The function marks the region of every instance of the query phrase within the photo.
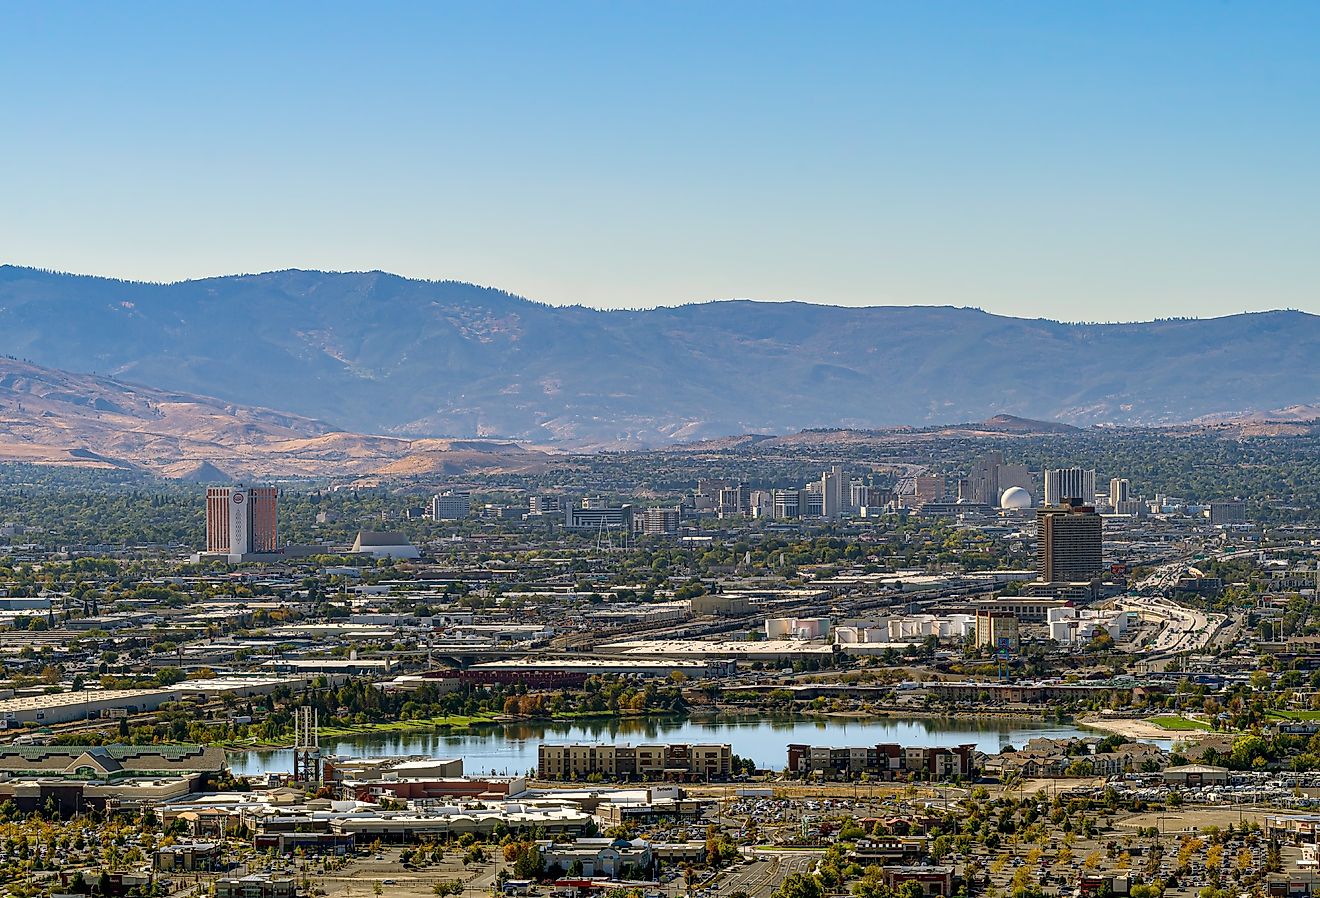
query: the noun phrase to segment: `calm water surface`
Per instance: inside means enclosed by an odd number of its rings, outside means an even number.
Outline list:
[[[487,725],[464,731],[367,735],[327,741],[322,746],[330,754],[361,756],[418,755],[464,758],[466,774],[523,774],[535,768],[540,743],[603,742],[730,742],[734,753],[752,759],[759,767],[782,769],[786,764],[786,746],[790,743],[841,746],[859,746],[890,742],[912,746],[943,747],[973,742],[983,752],[996,753],[1005,745],[1020,747],[1034,737],[1060,738],[1104,735],[1075,725],[1039,721],[984,718],[863,719],[741,716],[709,719],[615,719]],[[231,754],[230,766],[237,775],[292,771],[292,753],[288,749]]]

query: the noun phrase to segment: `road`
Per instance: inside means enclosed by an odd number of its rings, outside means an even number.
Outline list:
[[[758,851],[756,860],[725,873],[719,878],[717,886],[719,897],[727,898],[736,892],[743,892],[752,898],[766,898],[775,891],[785,878],[792,873],[806,873],[811,871],[823,855],[823,851],[803,850],[799,851]]]

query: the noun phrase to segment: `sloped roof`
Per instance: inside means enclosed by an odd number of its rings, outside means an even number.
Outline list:
[[[94,746],[0,746],[0,773],[20,774],[71,775],[81,768],[90,767],[105,774],[186,773],[218,773],[226,767],[224,748],[191,744],[170,744],[142,746],[120,745]]]
[[[389,531],[359,531],[353,548],[371,547],[411,546],[410,540],[401,532]]]

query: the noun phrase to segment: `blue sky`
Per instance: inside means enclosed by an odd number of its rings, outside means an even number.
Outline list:
[[[555,303],[631,308],[733,297],[849,304],[953,304],[1018,315],[1104,321],[1288,307],[1320,312],[1320,3],[642,3],[302,4],[40,3],[0,5],[0,259],[19,264],[156,280],[283,268],[384,269],[411,276],[476,281]]]

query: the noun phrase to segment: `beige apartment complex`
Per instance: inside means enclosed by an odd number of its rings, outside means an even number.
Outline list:
[[[538,755],[538,774],[541,779],[560,780],[584,779],[595,774],[607,779],[660,779],[713,780],[729,778],[732,770],[732,753],[730,744],[651,744],[634,746],[627,744],[576,744],[541,744]]]

